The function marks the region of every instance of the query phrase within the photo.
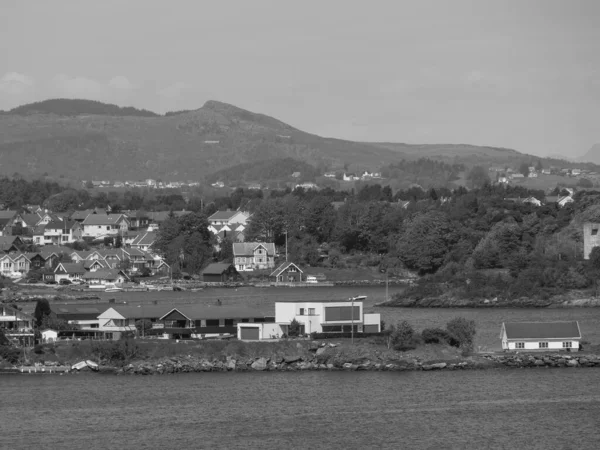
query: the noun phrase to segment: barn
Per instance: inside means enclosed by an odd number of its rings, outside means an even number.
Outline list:
[[[276,270],[271,273],[270,278],[274,279],[277,282],[301,282],[303,272],[297,265],[292,262],[283,262]]]

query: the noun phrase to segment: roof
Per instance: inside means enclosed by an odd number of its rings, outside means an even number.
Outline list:
[[[0,236],[0,250],[4,251],[10,249],[13,245],[22,243],[22,240],[17,236]]]
[[[79,223],[75,221],[64,220],[66,221],[57,220],[53,220],[46,224],[45,228],[46,230],[51,229],[55,229],[62,230],[71,229]]]
[[[97,304],[99,303],[91,304],[59,304],[51,303],[51,310],[60,318],[68,318],[68,320],[94,320],[102,313],[111,307],[115,307],[115,304],[109,303]]]
[[[146,233],[138,235],[131,243],[130,245],[135,246],[149,245],[153,244],[156,239],[156,233],[154,232],[146,232]]]
[[[208,219],[209,221],[214,220],[229,220],[239,213],[239,211],[233,210],[228,210],[224,211],[218,211],[211,215]]]
[[[12,210],[0,210],[0,219],[11,219],[15,217],[17,213],[16,211]]]
[[[106,280],[116,279],[122,271],[118,269],[107,269],[105,270],[99,270],[92,272],[86,272],[83,276],[84,279],[108,279]]]
[[[507,322],[502,325],[506,333],[507,339],[557,339],[574,338],[581,339],[581,334],[577,320],[569,322]]]
[[[197,304],[191,305],[170,306],[161,317],[161,319],[176,310],[186,317],[190,320],[209,319],[232,319],[255,318],[265,317],[265,314],[256,309],[243,306],[204,305]]]
[[[300,273],[304,273],[303,272],[297,265],[292,262],[284,262],[276,269],[272,272],[270,276],[272,277],[276,277],[280,275],[283,272],[290,266],[294,266]]]
[[[38,224],[38,222],[42,220],[42,218],[39,213],[35,213],[33,214],[20,214],[21,218],[25,224],[29,227],[32,227]]]
[[[82,223],[85,225],[115,225],[119,223],[123,220],[126,220],[126,217],[122,214],[89,214]]]
[[[213,263],[209,265],[202,271],[203,274],[207,274],[220,275],[224,272],[228,271],[232,265],[233,264],[221,263]]]
[[[55,271],[57,273],[78,274],[86,273],[86,269],[85,269],[83,264],[79,263],[60,263],[57,267]],[[60,266],[61,267],[65,270],[63,271],[59,271]]]
[[[155,305],[151,304],[131,305],[114,304],[109,306],[125,318],[158,318],[162,316],[173,308],[172,305]],[[103,312],[105,312],[110,308],[106,308]]]
[[[267,254],[271,256],[275,256],[275,247],[274,243],[250,242],[246,242],[242,243],[233,243],[233,255],[253,255],[255,249],[259,246],[263,246],[267,250]]]
[[[342,303],[346,303],[351,304],[351,299],[347,299],[343,298],[337,299],[334,298],[330,299],[322,299],[314,300],[309,298],[304,300],[292,299],[285,299],[279,299],[274,303]],[[365,300],[368,296],[355,296],[354,301],[355,305]]]

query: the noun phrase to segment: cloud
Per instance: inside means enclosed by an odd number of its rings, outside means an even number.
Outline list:
[[[21,95],[25,93],[31,89],[35,85],[33,78],[27,75],[15,72],[7,72],[0,80],[0,92],[13,95]]]
[[[134,89],[138,86],[136,86],[132,83],[130,81],[127,77],[119,75],[112,78],[108,83],[109,87],[116,89],[123,90],[129,90]]]
[[[188,85],[182,82],[177,82],[157,92],[162,97],[173,99],[181,96],[182,92],[188,88]]]
[[[77,98],[102,99],[105,95],[106,88],[99,82],[92,79],[79,76],[69,76],[65,74],[59,74],[54,77],[53,82],[54,86],[59,92],[61,96]]]

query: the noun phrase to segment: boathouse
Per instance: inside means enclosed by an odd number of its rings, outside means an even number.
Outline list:
[[[577,321],[571,321],[567,322],[503,322],[501,329],[502,350],[511,351],[578,351],[581,339],[582,339],[581,332]]]
[[[202,278],[204,282],[231,282],[239,280],[240,275],[236,269],[233,264],[221,263],[214,263],[209,265],[203,270],[202,274]]]
[[[277,282],[301,282],[303,272],[297,265],[292,262],[284,262],[274,271],[270,274],[270,278]]]

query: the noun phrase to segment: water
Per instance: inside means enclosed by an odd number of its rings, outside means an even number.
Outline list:
[[[583,369],[528,369],[451,372],[331,372],[192,374],[169,376],[104,376],[96,374],[76,375],[0,375],[0,447],[4,449],[57,448],[65,450],[119,448],[161,449],[200,448],[204,449],[269,448],[350,448],[481,449],[488,448],[529,449],[598,449],[600,408],[599,370]]]

